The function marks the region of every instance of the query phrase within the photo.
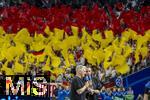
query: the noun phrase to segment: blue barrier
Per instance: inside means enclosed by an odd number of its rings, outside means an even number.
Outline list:
[[[138,94],[143,94],[144,93],[144,89],[145,85],[150,79],[150,66],[140,71],[135,73],[128,76],[123,79],[124,83],[124,85],[126,88],[131,87],[133,87],[131,88],[135,91],[134,92],[136,98]]]

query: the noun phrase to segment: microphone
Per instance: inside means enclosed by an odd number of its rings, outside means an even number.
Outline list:
[[[86,82],[90,80],[88,76],[85,76],[85,80]]]
[[[91,75],[88,76],[89,81],[93,80],[92,79]]]

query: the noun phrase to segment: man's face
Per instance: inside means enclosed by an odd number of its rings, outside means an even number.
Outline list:
[[[91,75],[92,73],[91,68],[87,68],[86,71],[86,75]]]
[[[86,74],[86,69],[84,68],[80,71],[81,73],[81,77],[84,77]]]

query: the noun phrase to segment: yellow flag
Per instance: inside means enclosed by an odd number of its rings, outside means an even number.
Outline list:
[[[84,52],[83,56],[85,57],[90,64],[95,65],[96,63],[96,59],[93,59],[92,55],[93,57],[93,50],[91,48],[87,46],[88,47],[84,47]]]
[[[76,47],[80,45],[80,39],[76,36],[69,36],[68,38],[64,39],[63,43],[65,43],[69,49],[70,48]]]
[[[122,49],[125,49],[123,50],[124,52],[124,56],[125,58],[129,56],[132,52],[132,48],[129,46],[124,46],[126,47]]]
[[[75,66],[76,65],[74,55],[73,54],[69,54],[69,60],[70,64],[74,65]]]
[[[125,47],[125,43],[129,40],[125,37],[122,37],[119,45],[122,49],[123,48]]]
[[[107,47],[105,50],[104,48],[105,58],[106,62],[109,58],[110,57],[111,57],[114,50],[114,47],[112,46]]]
[[[8,48],[3,48],[2,52],[3,56],[4,57],[9,61],[13,60],[16,55],[17,57],[17,52],[15,48],[16,47],[12,47]]]
[[[105,70],[109,67],[111,66],[112,62],[109,62],[105,60],[104,62],[104,66],[103,64]]]
[[[88,33],[85,28],[86,27],[82,28],[82,35],[81,40],[83,43],[86,42],[86,37]]]
[[[59,28],[54,28],[54,34],[55,38],[56,38],[60,40],[62,40],[64,35],[64,30],[58,29]]]
[[[24,43],[29,44],[32,42],[32,37],[31,39],[30,34],[26,28],[24,28],[20,30],[14,38],[15,43],[16,41]]]
[[[23,65],[22,65],[17,62],[15,62],[15,64],[14,69],[13,69],[15,73],[19,73],[23,74],[24,73],[24,69]]]
[[[99,64],[103,61],[105,56],[103,50],[101,49],[97,49],[99,50],[94,50],[92,58],[96,60],[97,62],[97,64]]]
[[[39,42],[32,42],[31,47],[30,45],[31,49],[31,50],[38,51],[43,50],[45,48],[45,44],[41,41]]]
[[[3,28],[3,27],[0,26],[0,35],[5,34],[6,33]]]
[[[51,37],[55,34],[54,33],[50,31],[49,26],[46,26],[45,30],[43,31],[50,37]]]
[[[139,50],[136,50],[135,53],[135,64],[139,62]]]
[[[97,47],[97,45],[92,39],[91,35],[88,34],[87,37],[87,43],[90,47],[90,45],[95,48]]]
[[[12,69],[7,67],[8,61],[6,62],[5,63],[1,69],[1,71],[5,71],[6,75],[14,75],[14,73]]]
[[[150,39],[150,29],[146,31],[144,36],[148,38],[149,41]]]
[[[126,63],[124,64],[120,66],[120,65],[116,67],[115,66],[116,71],[122,73],[120,74],[125,74],[130,71],[130,68],[129,67]]]
[[[33,63],[35,60],[35,56],[32,54],[28,54],[28,62]]]
[[[129,31],[126,30],[122,32],[122,37],[125,37],[123,38],[129,39],[131,34]]]
[[[131,38],[135,40],[137,35],[137,32],[129,28],[128,31],[130,34]]]
[[[43,62],[45,59],[45,54],[40,54],[42,55],[37,55],[36,57],[38,61],[39,62]]]
[[[46,55],[52,56],[54,53],[52,49],[51,44],[47,44],[45,47],[44,52]]]
[[[142,58],[145,58],[148,54],[148,48],[147,47],[143,47],[140,49],[141,55],[142,53]]]
[[[52,46],[54,50],[61,50],[61,48],[62,42],[56,38],[53,38],[51,41],[51,46]]]
[[[34,42],[42,42],[46,39],[45,38],[42,34],[35,33],[34,37],[33,38]]]
[[[50,68],[50,66],[49,65],[45,65],[42,67],[42,71],[51,71]]]
[[[101,42],[102,41],[102,37],[100,31],[99,33],[95,33],[95,31],[92,35],[92,39],[96,41]]]
[[[53,55],[51,58],[52,62],[52,66],[55,67],[59,67],[59,66],[61,62],[60,58],[56,56]]]
[[[113,56],[112,60],[112,64],[113,66],[120,65],[120,66],[124,64],[125,62],[126,64],[126,58],[124,56],[120,55],[116,55],[114,56]]]
[[[108,30],[104,31],[104,33],[106,38],[110,38],[113,39],[114,38],[114,34],[112,30]]]
[[[78,27],[72,26],[71,27],[72,31],[75,36],[78,36]]]
[[[113,46],[119,46],[119,39],[117,37],[112,43]]]
[[[51,71],[52,73],[57,75],[58,76],[60,74],[64,73],[64,69],[62,68],[53,68],[55,69]]]

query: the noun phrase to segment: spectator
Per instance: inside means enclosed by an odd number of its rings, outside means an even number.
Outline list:
[[[145,86],[144,99],[145,100],[149,100],[150,98],[150,80]]]
[[[127,91],[127,95],[125,97],[126,100],[134,100],[134,93],[131,87],[129,87]]]
[[[98,99],[98,95],[100,91],[99,90],[101,87],[100,83],[97,78],[98,77],[94,77],[92,74],[93,72],[91,68],[92,67],[87,67],[86,70],[86,78],[85,76],[86,80],[85,81],[89,82],[90,85],[86,94],[87,100],[97,100]]]
[[[89,86],[89,84],[87,81],[84,85],[84,81],[82,79],[84,76],[85,78],[86,68],[87,67],[80,65],[76,67],[76,76],[72,79],[71,86],[71,92],[70,99],[73,100],[85,100],[85,92]]]

